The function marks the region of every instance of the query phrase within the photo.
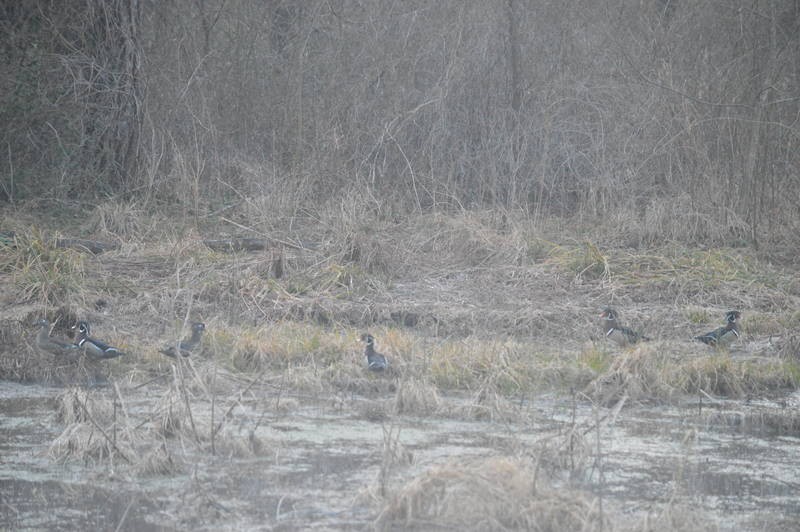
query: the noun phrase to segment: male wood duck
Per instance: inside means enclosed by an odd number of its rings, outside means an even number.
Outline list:
[[[615,342],[620,346],[626,346],[634,344],[640,341],[648,341],[648,338],[635,331],[626,327],[621,326],[617,324],[618,315],[617,311],[610,307],[605,307],[599,316],[602,320],[602,326],[605,337]]]
[[[34,324],[40,328],[36,338],[36,346],[42,351],[59,356],[77,356],[80,352],[78,346],[71,342],[50,336],[50,324],[48,320],[44,319],[40,319]]]
[[[708,345],[716,347],[725,347],[729,345],[734,341],[740,337],[737,321],[741,317],[741,313],[736,310],[732,310],[725,313],[726,325],[700,336],[694,338]]]
[[[367,366],[369,370],[379,372],[384,371],[388,366],[388,361],[384,355],[375,351],[374,346],[374,337],[370,334],[366,333],[361,336],[361,341],[365,342],[366,345],[365,350],[365,354],[367,361]]]
[[[118,349],[96,339],[90,337],[90,327],[87,321],[80,321],[72,328],[77,329],[77,334],[75,338],[75,344],[84,351],[87,357],[94,360],[99,360],[115,358],[126,354]]]
[[[176,345],[171,345],[159,351],[160,353],[173,358],[178,358],[176,357],[178,351],[183,357],[188,357],[195,348],[200,344],[205,325],[199,322],[193,322],[191,328],[192,332],[191,337],[179,343],[177,352],[176,351]]]

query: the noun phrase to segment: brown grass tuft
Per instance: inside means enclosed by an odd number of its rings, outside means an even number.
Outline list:
[[[398,382],[394,400],[394,411],[398,414],[425,415],[435,414],[439,410],[441,403],[437,388],[430,383],[423,379],[415,379],[405,379]]]
[[[612,360],[608,368],[594,379],[586,388],[585,393],[601,404],[608,405],[615,403],[625,396],[634,401],[655,400],[666,400],[679,392],[670,371],[674,364],[678,365],[667,351],[652,344],[643,344],[625,351]]]
[[[84,255],[75,250],[60,248],[56,245],[57,237],[53,235],[47,237],[37,227],[15,234],[14,246],[4,246],[4,251],[0,256],[0,273],[8,273],[12,275],[14,294],[17,302],[33,302],[48,306],[55,306],[69,302],[80,292],[85,278]]]
[[[376,522],[377,530],[401,528],[407,530],[428,530],[435,528],[470,530],[499,530],[518,529],[542,531],[583,530],[588,532],[601,530],[603,522],[593,497],[585,493],[545,486],[543,481],[536,482],[535,467],[530,461],[507,457],[492,457],[466,462],[453,462],[430,469],[410,481],[389,497]]]
[[[0,379],[21,382],[39,381],[48,382],[53,373],[47,369],[52,359],[29,345],[35,334],[23,327],[23,323],[17,319],[7,319],[0,321],[0,345],[4,346],[0,358]]]
[[[599,374],[585,389],[585,393],[603,405],[609,405],[624,397],[634,401],[669,401],[690,394],[704,393],[726,397],[743,397],[748,395],[768,393],[783,389],[796,389],[800,383],[800,365],[792,359],[753,357],[740,357],[724,351],[715,351],[710,354],[697,355],[697,349],[707,352],[706,347],[688,343],[684,345],[660,342],[649,342],[621,352],[611,363],[607,369]]]
[[[519,405],[514,403],[510,398],[505,395],[491,382],[483,382],[472,395],[471,399],[465,404],[456,409],[463,416],[469,419],[496,421],[517,421],[521,420],[522,412]]]
[[[215,437],[214,443],[214,447],[216,454],[229,457],[247,458],[268,455],[272,450],[272,446],[261,437],[256,434],[255,430],[238,427],[225,426]]]
[[[701,391],[715,395],[727,397],[743,397],[747,395],[770,393],[782,389],[795,389],[800,383],[800,366],[793,360],[751,358],[747,359],[737,359],[726,353],[721,353],[695,359],[689,362],[683,370],[683,389],[688,393],[696,393]]]
[[[158,432],[164,436],[169,437],[175,436],[185,430],[191,430],[190,426],[189,412],[180,386],[173,381],[158,401],[155,408],[156,414],[156,428]]]
[[[111,463],[115,460],[131,463],[136,462],[135,443],[139,440],[134,431],[128,430],[115,431],[112,423],[105,426],[91,422],[77,422],[66,426],[64,430],[50,445],[48,453],[52,460],[61,463],[72,460],[80,460],[86,462],[107,462]]]
[[[137,459],[135,448],[141,438],[141,433],[127,423],[128,418],[120,408],[115,408],[114,403],[107,397],[80,389],[73,388],[60,395],[57,400],[56,416],[59,421],[66,424],[64,431],[50,444],[49,453],[53,460],[63,462],[74,459],[86,461],[108,461],[113,464],[115,460],[121,460],[127,463],[134,463]]]
[[[132,202],[106,201],[99,203],[91,213],[84,225],[89,232],[105,238],[111,238],[118,241],[141,241],[156,236],[160,238],[165,238],[165,230],[170,228],[171,224],[166,223],[162,216],[152,213]]]
[[[71,388],[57,396],[56,409],[56,418],[59,423],[69,424],[87,422],[91,419],[98,423],[106,424],[112,421],[114,409],[112,401],[105,397],[100,397],[90,391],[80,388]]]
[[[152,448],[144,454],[142,458],[135,463],[134,468],[134,472],[141,477],[160,476],[173,476],[183,471],[183,464],[175,460],[172,454],[168,449],[165,442],[161,441],[154,444]]]

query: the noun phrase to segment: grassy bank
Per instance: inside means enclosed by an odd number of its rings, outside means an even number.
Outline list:
[[[49,377],[48,360],[31,348],[28,324],[41,315],[56,323],[55,335],[68,335],[68,325],[78,317],[90,319],[95,335],[130,352],[131,356],[108,365],[104,372],[155,371],[170,364],[156,350],[180,337],[186,321],[205,321],[208,332],[202,357],[234,373],[284,372],[300,386],[334,390],[365,379],[358,333],[369,329],[392,362],[393,378],[426,383],[437,392],[489,390],[508,396],[556,390],[588,390],[593,394],[628,394],[641,399],[663,400],[700,390],[725,396],[757,394],[798,386],[797,358],[788,340],[800,321],[800,284],[791,266],[778,266],[747,248],[692,249],[673,243],[642,249],[617,247],[596,227],[582,238],[561,223],[535,224],[520,214],[466,211],[387,219],[368,213],[319,211],[316,221],[298,220],[292,229],[264,229],[266,219],[249,219],[223,226],[249,237],[256,231],[267,243],[266,250],[232,253],[211,250],[202,238],[231,237],[216,224],[169,220],[166,215],[105,203],[82,218],[72,219],[67,208],[60,219],[19,210],[3,213],[3,228],[15,231],[15,239],[4,243],[0,272],[4,279],[3,333],[12,347],[4,357],[3,374],[6,378],[35,380]],[[657,340],[636,349],[619,349],[602,341],[596,314],[606,303],[619,307],[624,322]],[[730,308],[743,310],[743,337],[730,353],[713,351],[688,339],[721,324],[721,313]],[[56,238],[65,234],[117,243],[116,250],[97,255],[58,246]]]

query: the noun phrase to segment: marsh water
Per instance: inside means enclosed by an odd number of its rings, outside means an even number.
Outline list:
[[[394,440],[402,446],[404,455],[388,473],[390,486],[436,465],[460,458],[525,452],[548,440],[576,434],[577,449],[564,459],[558,481],[587,490],[603,500],[612,523],[641,524],[659,508],[672,505],[702,513],[722,530],[800,530],[800,439],[795,432],[758,421],[798,410],[800,394],[759,401],[688,400],[680,406],[629,404],[604,409],[568,397],[547,395],[518,401],[519,419],[479,419],[438,413],[434,416],[364,416],[364,406],[377,399],[357,396],[295,398],[292,409],[254,424],[259,406],[243,402],[238,408],[244,440],[254,430],[265,445],[261,452],[244,457],[222,451],[211,454],[186,445],[181,454],[186,466],[175,474],[136,475],[114,460],[56,460],[48,449],[64,428],[55,415],[56,398],[64,389],[0,382],[0,529],[101,530],[242,529],[366,529],[374,522],[386,440]],[[143,388],[125,391],[129,410],[144,409],[156,394]],[[445,397],[442,401],[457,413],[465,398]]]

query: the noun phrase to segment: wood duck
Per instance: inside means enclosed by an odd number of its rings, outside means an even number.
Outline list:
[[[42,351],[59,356],[75,356],[79,354],[79,347],[75,344],[71,342],[50,336],[50,324],[48,320],[44,319],[40,319],[34,324],[40,328],[36,338],[36,346]]]
[[[370,334],[366,333],[361,336],[361,341],[365,342],[366,345],[365,350],[365,354],[367,361],[367,366],[369,370],[379,372],[384,371],[388,366],[388,361],[384,355],[375,351],[374,346],[374,337]]]
[[[161,353],[175,359],[178,352],[184,357],[188,357],[193,350],[200,344],[205,325],[199,322],[193,322],[191,328],[192,332],[191,337],[179,343],[177,353],[175,344],[158,351]]]
[[[740,337],[737,321],[741,317],[741,313],[736,310],[732,310],[725,313],[726,325],[700,336],[694,338],[708,345],[716,347],[725,347],[729,345],[734,341]]]
[[[94,360],[99,360],[115,358],[126,354],[118,349],[96,339],[90,337],[90,327],[87,321],[80,321],[72,328],[77,330],[77,334],[75,340],[75,344],[84,351],[87,357]]]
[[[602,326],[605,337],[615,342],[620,346],[626,346],[634,344],[640,341],[648,341],[648,338],[626,327],[619,326],[617,322],[618,314],[616,310],[609,307],[605,307],[599,316],[602,320]]]

